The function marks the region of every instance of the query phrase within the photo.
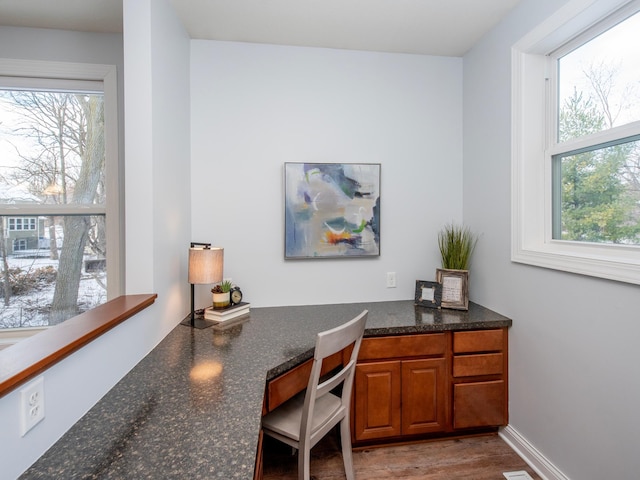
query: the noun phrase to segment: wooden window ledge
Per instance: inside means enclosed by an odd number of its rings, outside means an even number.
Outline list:
[[[20,385],[30,380],[67,356],[76,351],[115,326],[146,308],[155,302],[157,294],[122,295],[86,312],[71,318],[40,333],[28,338],[0,351],[0,398]]]

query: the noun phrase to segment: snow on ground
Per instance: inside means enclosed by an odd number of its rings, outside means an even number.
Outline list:
[[[5,306],[0,298],[0,329],[25,327],[44,326],[48,325],[47,311],[52,301],[55,284],[52,283],[41,289],[35,289],[27,295],[17,295],[11,297],[9,306]],[[78,306],[81,311],[85,311],[106,302],[107,298],[106,291],[100,282],[106,286],[107,278],[105,271],[87,273],[83,271],[81,277],[78,298]],[[58,261],[48,258],[49,250],[40,252],[40,256],[35,258],[17,257],[9,257],[9,268],[19,268],[26,272],[35,270],[50,265],[57,269]]]

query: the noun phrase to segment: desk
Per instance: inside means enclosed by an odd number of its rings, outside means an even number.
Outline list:
[[[374,336],[442,331],[511,327],[512,320],[471,302],[469,311],[433,310],[414,306],[412,301],[391,302],[263,308],[253,308],[249,317],[235,325],[199,330],[179,325],[82,418],[20,478],[27,479],[46,478],[175,479],[194,478],[253,479],[265,383],[312,357],[316,333],[334,327],[368,309],[369,315],[365,336]]]

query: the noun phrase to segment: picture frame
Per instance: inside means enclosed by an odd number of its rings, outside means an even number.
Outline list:
[[[442,308],[462,310],[468,310],[468,276],[469,272],[466,270],[436,269],[436,281],[442,285],[442,295],[441,304]]]
[[[415,305],[431,308],[441,308],[442,292],[442,286],[440,283],[432,281],[416,280],[415,295]]]
[[[286,162],[284,166],[284,196],[285,216],[284,259],[352,258],[380,256],[380,184],[381,164],[357,163],[306,163]]]

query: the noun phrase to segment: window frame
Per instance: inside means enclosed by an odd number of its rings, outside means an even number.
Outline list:
[[[572,0],[512,46],[512,192],[511,261],[640,285],[640,245],[602,244],[552,239],[552,169],[552,157],[559,153],[555,138],[557,127],[555,116],[555,85],[550,54],[572,41],[584,43],[595,35],[598,28],[606,28],[604,22],[615,22],[640,8],[640,0],[602,0],[595,2],[588,0]],[[589,145],[609,141],[612,137],[631,136],[640,129],[640,121],[578,139],[563,143],[561,151],[568,151]]]
[[[17,213],[15,205],[7,206],[0,205],[0,216],[14,217],[37,216],[106,215],[106,234],[107,252],[106,265],[108,278],[107,287],[107,300],[113,299],[124,293],[123,274],[124,264],[121,253],[121,238],[122,220],[120,216],[120,191],[118,119],[117,71],[115,65],[92,64],[11,59],[0,59],[0,74],[3,86],[20,86],[26,88],[62,88],[77,89],[91,85],[98,86],[104,97],[105,159],[105,178],[106,204],[80,205],[75,204],[44,205],[36,204],[20,205]]]

